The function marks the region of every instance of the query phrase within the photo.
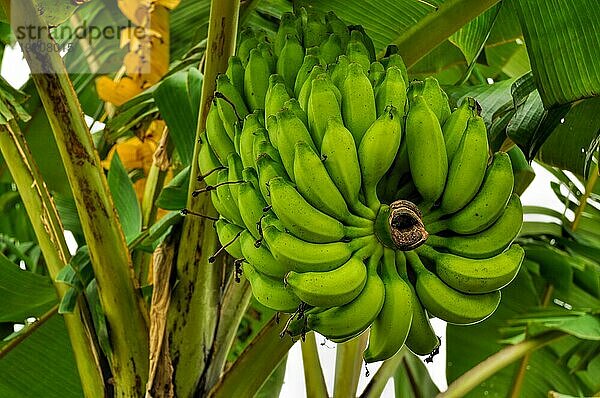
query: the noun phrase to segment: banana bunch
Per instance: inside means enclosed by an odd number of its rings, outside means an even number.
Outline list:
[[[431,315],[456,324],[473,324],[491,316],[500,302],[500,290],[516,276],[523,258],[523,249],[512,244],[522,225],[522,210],[519,198],[513,191],[513,172],[508,154],[499,152],[490,157],[486,127],[475,100],[468,97],[452,112],[446,95],[434,78],[409,82],[406,67],[392,45],[382,59],[376,60],[372,41],[360,26],[348,26],[332,13],[324,15],[302,9],[295,14],[284,14],[275,37],[251,30],[242,31],[236,55],[231,57],[227,71],[218,78],[198,158],[205,188],[220,216],[215,226],[223,248],[240,262],[257,301],[272,309],[295,314],[285,330],[294,337],[313,330],[336,342],[344,342],[370,330],[370,339],[364,357],[367,362],[386,360],[405,345],[420,356],[433,352],[440,343],[429,321]]]

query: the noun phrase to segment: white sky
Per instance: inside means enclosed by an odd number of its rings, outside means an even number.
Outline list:
[[[535,163],[534,168],[536,172],[536,178],[521,198],[523,205],[533,205],[550,207],[561,211],[564,207],[551,190],[549,183],[556,180],[551,174]],[[280,397],[285,398],[301,398],[306,396],[301,351],[298,342],[289,352],[285,380]],[[27,63],[23,60],[21,50],[17,47],[15,48],[6,47],[1,69],[2,76],[12,85],[17,88],[27,81],[29,74]],[[433,325],[438,335],[442,337],[442,345],[439,355],[435,357],[434,362],[426,365],[434,381],[442,391],[447,387],[445,376],[445,360],[446,356],[445,343],[445,322],[433,318]],[[335,344],[331,342],[321,345],[324,340],[324,337],[317,337],[319,355],[325,375],[325,379],[330,395],[332,394],[335,366]],[[359,389],[360,394],[379,367],[381,363],[376,363],[368,366],[370,377],[365,376],[364,363],[362,368]],[[394,398],[393,382],[391,379],[381,397]],[[70,237],[71,243],[73,243],[72,235]]]

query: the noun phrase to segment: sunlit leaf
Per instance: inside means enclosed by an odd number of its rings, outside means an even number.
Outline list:
[[[490,34],[502,5],[502,3],[491,8],[468,23],[450,37],[450,41],[460,48],[464,55],[468,63],[470,63],[476,58]]]
[[[600,10],[596,0],[579,0],[575,2],[568,0],[514,0],[513,3],[519,16],[538,89],[545,108],[600,94],[600,49],[597,32],[600,31]]]

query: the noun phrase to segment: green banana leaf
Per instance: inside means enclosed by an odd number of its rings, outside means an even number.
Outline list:
[[[191,68],[187,70],[178,72],[168,77],[161,82],[153,93],[155,102],[161,115],[165,120],[169,128],[170,138],[173,142],[182,163],[187,166],[192,162],[200,102],[199,94],[201,93],[202,81],[202,74],[197,68]]]
[[[113,197],[126,240],[129,243],[139,234],[142,228],[142,220],[141,209],[132,182],[116,151],[111,162],[110,169],[108,175],[108,184]]]
[[[507,337],[500,330],[510,331],[508,322],[516,316],[525,313],[528,307],[535,308],[539,303],[540,291],[534,287],[539,284],[539,279],[535,283],[531,275],[523,270],[512,284],[503,290],[503,300],[498,310],[491,318],[477,325],[465,327],[464,326],[448,325],[447,332],[447,375],[449,383],[487,357],[500,350],[502,346],[499,342]],[[576,395],[584,386],[571,376],[570,369],[558,361],[562,357],[558,354],[566,345],[578,343],[577,339],[569,337],[570,341],[560,341],[533,353],[530,359],[520,397],[546,396],[549,390],[557,390]],[[467,397],[506,397],[513,383],[518,364],[517,362],[496,373],[472,391]],[[571,295],[559,291],[556,296],[575,304]],[[600,374],[596,373],[588,376],[599,378]]]
[[[596,0],[579,0],[575,2],[568,0],[512,0],[519,17],[538,89],[545,108],[574,101],[580,99],[600,95],[600,46],[598,46],[598,33],[600,29],[600,10]]]
[[[0,375],[0,396],[5,397],[34,398],[42,397],[47,398],[79,398],[83,396],[77,369],[74,360],[70,343],[63,319],[60,315],[54,314],[9,352],[3,352],[4,345],[0,345]]]
[[[4,254],[0,253],[0,295],[2,298],[0,301],[0,322],[22,322],[29,317],[38,317],[47,311],[57,303],[56,292],[51,283],[48,277],[35,274],[29,271],[22,270],[15,264],[8,259]]]

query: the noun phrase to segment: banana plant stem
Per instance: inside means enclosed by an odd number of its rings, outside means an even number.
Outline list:
[[[579,225],[582,216],[584,211],[587,204],[587,200],[590,196],[593,191],[598,180],[599,174],[598,165],[594,163],[594,166],[590,173],[588,180],[585,187],[585,191],[581,198],[579,199],[580,203],[576,210],[575,216],[571,226],[571,231],[576,231]]]
[[[221,377],[217,383],[206,396],[211,398],[253,397],[259,389],[282,360],[294,343],[291,338],[279,338],[282,325],[290,318],[286,315],[278,323],[274,317],[266,324],[233,364]]]
[[[240,321],[246,313],[252,297],[251,287],[247,279],[243,278],[240,282],[235,282],[232,277],[225,291],[221,302],[216,333],[212,348],[211,357],[207,374],[207,388],[212,387],[218,380],[225,367],[226,363],[227,357],[234,342]]]
[[[305,339],[301,344],[302,357],[307,398],[327,398],[328,394],[323,372],[319,358],[316,339],[314,332],[310,332],[306,334]]]
[[[168,170],[171,151],[168,138],[168,130],[165,126],[159,144],[154,154],[154,158],[146,180],[141,204],[142,214],[142,230],[147,230],[156,220],[157,211],[156,200],[162,189]],[[138,250],[133,253],[133,262],[137,277],[141,286],[151,282],[148,279],[151,260],[152,256],[144,251]]]
[[[438,394],[437,398],[459,398],[464,396],[481,383],[497,372],[530,352],[532,352],[567,335],[566,333],[559,331],[550,331],[517,344],[506,347],[486,359],[474,367],[452,382],[445,392]]]
[[[338,344],[337,349],[333,398],[338,398],[355,397],[362,368],[362,353],[366,346],[368,338],[368,331],[357,337],[344,343]]]
[[[422,58],[467,23],[500,1],[498,0],[448,0],[443,3],[405,31],[400,36],[390,42],[398,47],[399,52],[408,68],[414,65]]]
[[[101,164],[76,93],[70,80],[68,72],[58,51],[41,51],[40,48],[53,49],[56,45],[50,36],[42,34],[35,37],[17,35],[25,58],[32,72],[32,77],[47,115],[74,198],[82,228],[89,250],[103,311],[110,329],[110,342],[113,354],[110,358],[116,396],[140,397],[148,375],[148,325],[147,310],[135,282],[130,255]],[[46,27],[31,0],[14,1],[2,0],[5,11],[12,16],[11,23],[12,28],[27,26]]]
[[[207,363],[216,331],[219,304],[222,294],[221,283],[223,279],[223,268],[209,263],[209,259],[216,251],[218,243],[213,223],[205,218],[197,217],[185,217],[183,224],[180,247],[177,254],[176,275],[179,282],[173,292],[169,314],[168,330],[171,354],[174,364],[176,395],[185,398],[204,393],[206,386],[202,385],[206,380]],[[229,57],[234,53],[239,17],[240,0],[211,0],[210,15],[204,67],[204,75],[193,159],[191,164],[190,183],[186,209],[201,214],[216,214],[208,194],[194,199],[192,192],[197,189],[198,163],[198,156],[201,144],[200,137],[205,128],[207,114],[216,85],[217,75],[226,71]]]
[[[392,357],[384,362],[375,374],[359,398],[376,398],[380,397],[388,381],[395,373],[408,353],[407,348],[404,347]]]
[[[69,261],[70,255],[64,236],[63,228],[57,211],[27,144],[15,120],[11,120],[7,126],[0,126],[0,150],[13,178],[33,227],[39,245],[46,263],[48,272],[54,284],[59,300],[68,292],[68,286],[59,282],[54,282],[59,272]],[[86,397],[93,397],[104,393],[104,384],[101,367],[99,361],[99,347],[94,338],[93,326],[87,321],[90,319],[85,302],[81,298],[72,314],[64,314],[65,324],[72,346],[75,360]]]

